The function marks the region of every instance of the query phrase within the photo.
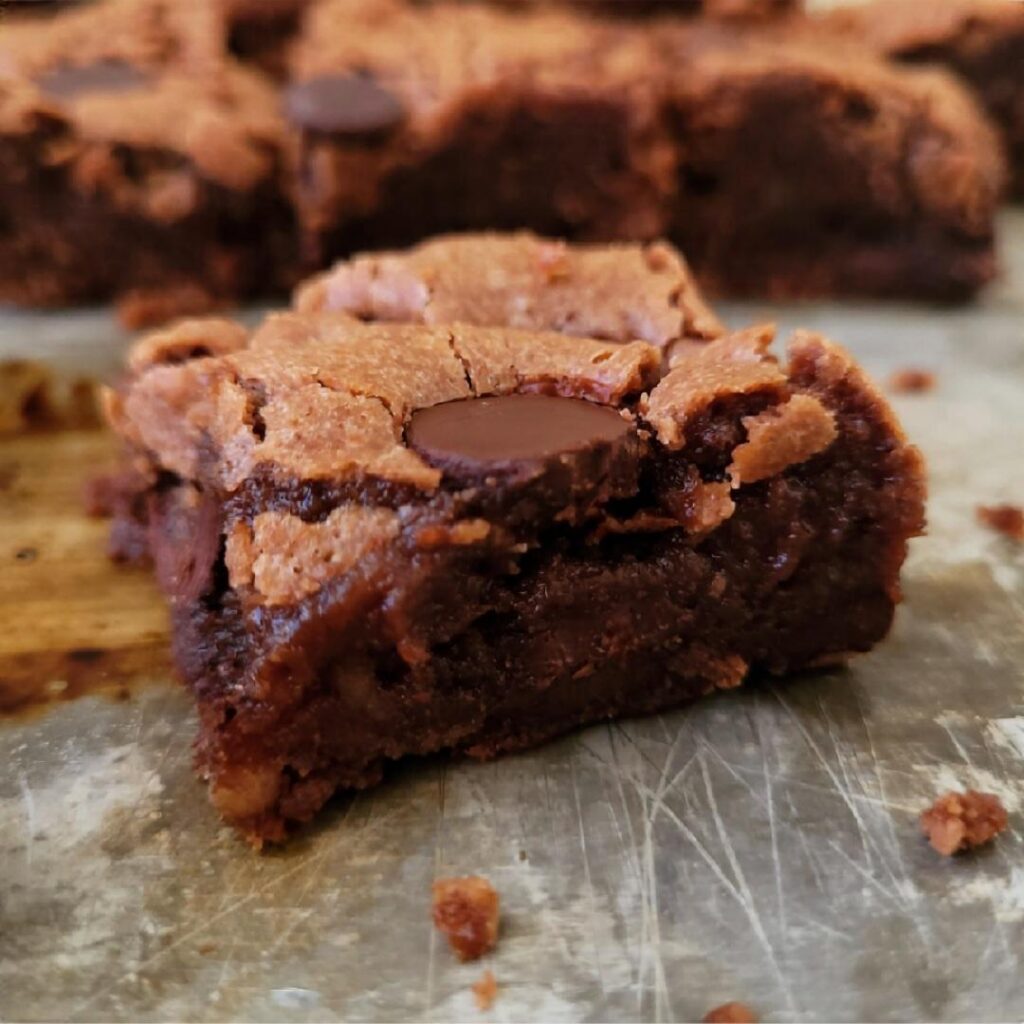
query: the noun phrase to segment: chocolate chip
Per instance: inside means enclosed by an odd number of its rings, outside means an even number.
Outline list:
[[[405,113],[400,100],[371,77],[362,75],[327,75],[294,84],[285,93],[285,108],[289,119],[295,124],[308,130],[328,134],[370,138],[381,136],[392,131],[403,121]]]
[[[193,603],[210,592],[215,583],[215,566],[220,552],[221,536],[220,505],[208,495],[194,496],[180,489],[161,494],[151,495],[147,506],[150,546],[156,577],[174,605]]]
[[[466,399],[419,410],[412,417],[406,435],[409,445],[429,462],[445,470],[451,476],[462,479],[531,471],[552,463],[564,465],[631,442],[635,437],[634,427],[615,410],[578,399],[536,394],[516,394],[504,396]]]
[[[61,66],[50,71],[37,80],[38,87],[46,93],[57,98],[65,99],[91,92],[123,92],[140,88],[151,82],[151,75],[129,64],[118,60],[105,60],[82,66]]]

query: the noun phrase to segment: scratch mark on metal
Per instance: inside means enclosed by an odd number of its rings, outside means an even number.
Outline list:
[[[761,753],[761,764],[764,793],[769,829],[776,900],[776,910],[779,920],[780,934],[785,938],[788,933],[786,904],[784,896],[783,875],[779,853],[773,782],[768,769],[769,748],[765,741],[761,719],[765,710],[763,702],[758,700],[757,710],[762,713],[755,714],[755,728]]]
[[[225,909],[203,920],[195,926],[180,934],[172,941],[148,957],[135,964],[133,968],[120,974],[113,979],[105,982],[75,1008],[72,1015],[79,1015],[103,995],[108,994],[110,990],[156,964],[174,950],[211,928],[215,923],[238,912],[268,891],[282,884],[307,868],[307,863],[303,860],[281,874],[269,879],[262,885],[253,887],[248,894],[238,900]]]
[[[18,782],[26,814],[26,826],[24,830],[25,842],[25,853],[26,863],[31,867],[33,860],[33,843],[36,832],[36,809],[32,792],[24,773],[18,772]]]
[[[573,794],[576,809],[578,833],[588,900],[591,913],[597,915],[597,899],[592,877],[586,839],[586,833],[583,817],[575,761],[571,765],[571,773]],[[591,936],[593,964],[595,964],[602,993],[606,995],[607,989],[599,947]]]
[[[443,862],[443,849],[446,806],[446,788],[448,765],[442,765],[439,783],[437,836],[434,853],[434,877],[438,878]],[[437,941],[437,933],[431,920],[429,925],[427,959],[427,972],[425,992],[425,1009],[428,1013],[433,1005],[434,997],[435,968]]]
[[[710,773],[705,758],[700,756],[700,765],[709,807],[718,836],[736,882],[736,886],[741,896],[741,904],[755,933],[766,952],[786,1002],[787,1007],[793,1014],[797,1011],[786,975],[778,963],[773,943],[769,939],[752,893],[748,885],[723,817],[719,810]]]

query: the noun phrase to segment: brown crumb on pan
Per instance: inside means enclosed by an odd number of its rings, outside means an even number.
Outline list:
[[[493,948],[497,938],[499,909],[499,895],[486,879],[478,876],[439,879],[433,883],[433,918],[435,926],[446,935],[452,948],[462,961],[476,959]]]
[[[923,812],[920,817],[921,828],[936,851],[945,856],[986,844],[1007,827],[1008,817],[1006,810],[996,795],[969,790],[964,793],[949,792],[937,799],[933,805]]]
[[[983,524],[1007,537],[1017,541],[1024,541],[1024,510],[1021,506],[1009,504],[1003,504],[994,506],[978,506],[976,511],[979,519]]]
[[[908,367],[896,371],[889,377],[889,389],[896,393],[921,393],[933,390],[937,383],[937,377],[933,372],[917,368]]]
[[[723,1004],[712,1009],[703,1017],[704,1024],[757,1024],[758,1018],[746,1004],[734,1001]]]
[[[477,1006],[482,1012],[490,1009],[497,995],[498,987],[494,973],[488,969],[484,971],[480,979],[471,986]]]

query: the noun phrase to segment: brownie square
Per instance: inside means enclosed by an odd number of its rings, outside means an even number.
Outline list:
[[[417,7],[392,0],[368,7],[353,0],[326,0],[311,11],[294,52],[287,98],[293,187],[307,259],[313,266],[362,248],[407,244],[439,231],[526,228],[576,239],[641,240],[666,234],[681,245],[701,279],[715,292],[789,297],[844,294],[963,300],[995,274],[994,221],[1006,174],[997,136],[967,92],[943,74],[897,68],[863,50],[840,44],[829,50],[797,20],[751,26],[740,19],[658,19],[634,23],[589,18],[576,11],[536,8],[517,11],[448,3]]]
[[[144,340],[131,352],[129,377],[108,405],[141,480],[150,548],[173,613],[175,657],[199,707],[198,763],[218,811],[255,843],[283,838],[292,824],[308,820],[337,788],[371,786],[391,759],[446,750],[484,757],[529,746],[584,723],[665,709],[756,675],[836,662],[874,645],[890,627],[908,539],[922,529],[923,467],[883,399],[845,352],[813,333],[793,337],[785,364],[769,355],[770,328],[726,334],[707,313],[698,328],[678,285],[682,259],[639,249],[567,250],[552,264],[541,241],[523,238],[443,240],[409,254],[365,258],[298,293],[303,310],[270,316],[252,335],[226,321],[192,321]],[[530,329],[434,319],[474,311],[479,321],[529,309]],[[537,329],[561,323],[573,307],[606,341]],[[427,283],[434,291],[426,304],[392,300]],[[631,315],[656,342],[629,340]],[[609,289],[608,261],[621,263],[620,289]],[[537,255],[553,275],[531,270]],[[363,290],[377,276],[381,292]]]
[[[223,58],[213,7],[162,0],[108,0],[47,19],[4,26],[0,46],[0,300],[33,305],[57,305],[126,297],[181,295],[197,306],[279,289],[293,263],[291,219],[280,184],[281,129],[276,91],[260,76]]]
[[[311,8],[293,52],[285,106],[292,128],[292,178],[307,260],[315,266],[360,248],[408,244],[440,231],[530,228],[543,233],[595,239],[644,239],[663,233],[672,181],[672,150],[661,128],[658,83],[644,39],[631,29],[562,10],[510,11],[478,4],[413,5],[395,0],[368,5],[357,0],[327,0]]]
[[[998,139],[970,95],[944,73],[892,67],[859,49],[827,42],[798,24],[752,31],[724,25],[664,23],[652,36],[670,70],[672,132],[679,145],[678,190],[670,232],[712,292],[795,297],[850,294],[960,301],[970,296],[995,275],[994,218],[1006,179]]]
[[[898,61],[942,65],[957,73],[971,86],[1003,135],[1010,160],[1014,195],[1024,197],[1024,4],[1007,0],[945,0],[941,3],[923,4],[916,0],[877,0],[827,13],[818,23],[857,45]]]

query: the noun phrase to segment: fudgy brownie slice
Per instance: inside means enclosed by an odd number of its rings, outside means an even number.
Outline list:
[[[261,76],[221,58],[211,7],[163,0],[106,0],[41,21],[10,24],[0,35],[0,301],[51,305],[153,293],[167,310],[176,294],[192,305],[272,291],[281,269],[293,263],[290,218],[279,180],[281,129],[276,92]]]
[[[308,257],[314,264],[361,248],[410,243],[440,230],[529,228],[543,233],[590,239],[642,239],[667,233],[680,243],[699,276],[720,292],[783,295],[876,294],[959,300],[973,293],[994,274],[993,219],[1005,178],[999,143],[987,120],[964,90],[943,74],[901,68],[841,44],[833,54],[798,27],[751,28],[726,20],[657,19],[637,24],[594,20],[566,10],[514,11],[451,3],[418,8],[392,0],[368,7],[353,0],[326,0],[313,9],[297,45],[286,104],[292,124],[293,183]]]
[[[953,70],[969,83],[1004,134],[1011,162],[1014,194],[1024,197],[1024,4],[1007,0],[944,0],[940,3],[923,3],[918,0],[875,0],[822,14],[820,24],[855,43],[891,58],[908,62],[941,64]]]
[[[811,333],[794,337],[785,366],[766,354],[771,332],[755,330],[681,347],[667,372],[660,348],[494,326],[372,323],[331,311],[271,316],[252,336],[226,321],[195,322],[148,339],[133,351],[130,378],[110,402],[110,418],[148,478],[149,536],[159,578],[171,601],[176,659],[200,707],[198,761],[217,809],[256,842],[283,838],[290,823],[308,820],[336,788],[372,785],[389,759],[445,749],[485,757],[534,744],[582,723],[663,709],[762,671],[779,672],[835,661],[871,647],[890,627],[907,540],[922,528],[921,458],[906,442],[887,405],[843,351]]]
[[[663,349],[669,358],[678,346],[695,341],[706,341],[724,334],[724,327],[704,301],[682,256],[668,244],[576,246],[523,233],[450,235],[432,239],[408,251],[363,254],[305,282],[296,291],[295,308],[302,312],[341,311],[363,320],[439,325],[456,322],[547,331],[621,342],[640,339]]]
[[[292,81],[285,94],[285,108],[293,129],[293,185],[308,257],[313,264],[363,248],[412,243],[439,231],[530,228],[553,235],[603,239],[639,239],[660,236],[666,221],[668,196],[673,184],[671,147],[661,126],[658,83],[644,39],[626,26],[593,20],[563,9],[516,12],[478,4],[414,6],[399,0],[325,0],[311,8],[292,54]]]
[[[653,30],[652,37],[669,67],[673,134],[679,145],[678,190],[671,232],[702,279],[714,291],[789,296],[863,294],[956,300],[970,295],[994,275],[993,219],[1003,189],[1004,169],[997,137],[969,95],[944,73],[892,67],[866,53],[806,36],[801,26],[745,31],[708,24],[664,23]]]

